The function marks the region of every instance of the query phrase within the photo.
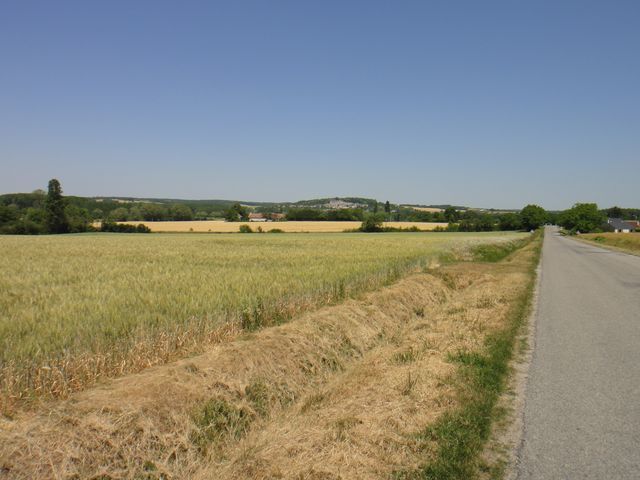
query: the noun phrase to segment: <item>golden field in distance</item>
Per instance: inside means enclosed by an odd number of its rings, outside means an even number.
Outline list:
[[[158,232],[171,233],[175,232],[226,233],[233,233],[238,232],[240,225],[248,225],[255,231],[259,226],[264,231],[279,229],[288,233],[337,233],[360,228],[361,222],[357,221],[294,221],[272,222],[227,222],[219,220],[211,221],[166,221],[148,222],[144,221],[118,222],[128,224],[137,225],[141,223],[149,227],[152,232]],[[397,228],[407,228],[416,227],[420,230],[425,231],[433,230],[438,227],[446,228],[448,223],[424,222],[385,222],[385,226]]]

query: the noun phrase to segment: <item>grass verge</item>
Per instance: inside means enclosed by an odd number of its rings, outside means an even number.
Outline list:
[[[535,271],[539,261],[542,243],[542,232],[537,232],[534,237],[533,256],[529,267],[530,279],[526,289],[512,309],[508,326],[487,338],[484,350],[480,352],[461,351],[449,357],[450,361],[459,365],[455,381],[460,406],[455,410],[445,414],[434,424],[418,434],[421,440],[435,443],[438,447],[435,459],[419,470],[397,472],[394,478],[401,479],[466,480],[476,477],[481,467],[480,455],[491,432],[491,427],[498,414],[496,404],[506,385],[510,362],[513,357],[515,340],[530,311],[536,279]],[[509,255],[506,248],[479,248],[480,253],[475,252],[487,261],[495,261],[500,257],[504,258]]]
[[[473,260],[481,262],[497,262],[502,260],[514,252],[523,247],[533,239],[530,237],[525,238],[502,244],[493,244],[477,245],[472,248]],[[536,233],[535,235],[540,235],[540,233]]]
[[[609,249],[631,254],[640,255],[640,234],[636,233],[600,233],[596,234],[584,234],[573,237],[575,239],[598,245]]]

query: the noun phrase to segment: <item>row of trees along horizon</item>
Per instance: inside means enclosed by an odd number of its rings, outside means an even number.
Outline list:
[[[249,212],[261,213],[268,217],[274,214],[284,214],[283,220],[294,221],[361,221],[365,231],[378,231],[384,221],[431,222],[448,222],[447,231],[531,230],[547,223],[560,225],[570,231],[595,232],[611,230],[606,221],[607,217],[631,219],[640,219],[640,209],[625,209],[617,207],[602,210],[594,203],[580,203],[563,212],[549,212],[536,205],[528,205],[518,212],[481,211],[450,206],[439,212],[422,211],[409,207],[367,199],[362,208],[325,209],[309,206],[264,204],[249,208],[241,204],[223,201],[187,201],[183,203],[166,201],[162,203],[138,201],[125,202],[114,200],[68,196],[63,196],[60,182],[53,178],[48,185],[48,191],[37,190],[31,193],[0,195],[0,234],[35,234],[74,233],[94,231],[145,232],[149,230],[143,225],[124,225],[116,222],[131,221],[181,221],[223,219],[231,222],[248,220]],[[101,222],[101,228],[94,227],[94,222]]]

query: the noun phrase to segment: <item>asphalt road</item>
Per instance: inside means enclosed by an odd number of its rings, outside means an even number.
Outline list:
[[[611,251],[582,243],[559,235],[556,230],[548,228],[544,242],[535,333],[535,347],[526,388],[522,440],[516,459],[517,479],[640,479],[640,257]]]

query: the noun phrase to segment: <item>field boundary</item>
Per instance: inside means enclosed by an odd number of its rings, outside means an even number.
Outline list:
[[[288,221],[266,222],[231,222],[211,220],[209,221],[132,221],[116,222],[120,224],[136,225],[143,224],[150,228],[153,233],[238,233],[240,226],[250,226],[255,233],[259,226],[263,232],[268,233],[272,230],[280,230],[285,233],[334,233],[351,232],[361,227],[362,221]],[[423,232],[427,232],[437,229],[447,229],[448,222],[418,222],[392,221],[383,223],[385,227],[400,228],[410,228],[414,227]]]
[[[479,350],[487,333],[503,330],[514,301],[527,283],[522,260],[509,265],[514,256],[507,256],[505,263],[481,261],[432,268],[360,298],[311,313],[295,322],[242,335],[233,342],[218,345],[206,353],[108,382],[38,411],[18,414],[14,421],[1,422],[0,465],[15,478],[53,478],[57,476],[102,477],[197,478],[271,478],[269,462],[278,451],[282,472],[300,472],[299,478],[335,478],[345,467],[341,454],[364,445],[363,457],[352,457],[356,465],[376,467],[364,472],[351,465],[351,474],[344,478],[388,478],[395,465],[418,465],[437,450],[437,443],[415,431],[435,422],[458,404],[455,393],[460,386],[452,372],[472,358],[459,349]],[[280,422],[290,422],[299,418],[298,435],[281,434]],[[273,451],[259,449],[280,439]],[[327,457],[315,456],[319,446],[324,446]],[[297,424],[287,423],[286,432]]]
[[[640,256],[640,251],[614,245],[604,242],[598,242],[597,240],[589,238],[584,238],[577,235],[575,236],[568,236],[567,238],[589,245],[600,247],[604,249],[610,250],[615,252],[627,254],[636,256]],[[619,233],[616,235],[637,235],[638,238],[640,238],[640,233]]]
[[[532,311],[535,294],[535,288],[539,281],[536,274],[540,265],[543,231],[538,231],[526,246],[533,249],[533,258],[528,269],[530,277],[527,287],[509,314],[510,322],[504,329],[487,337],[483,351],[477,352],[461,351],[449,360],[460,367],[452,379],[457,389],[460,403],[458,408],[448,413],[421,433],[423,437],[438,444],[438,452],[435,460],[418,470],[397,472],[395,479],[464,480],[478,477],[482,470],[494,478],[501,478],[504,464],[487,465],[482,457],[496,422],[504,412],[499,411],[497,405],[506,388],[509,376],[509,368],[514,357],[516,340]]]
[[[515,339],[515,352],[509,366],[509,373],[506,386],[499,399],[496,406],[497,412],[491,435],[482,454],[483,462],[488,466],[489,474],[484,476],[496,480],[516,480],[517,474],[517,464],[524,436],[524,411],[526,403],[526,392],[531,364],[535,353],[538,306],[538,300],[543,274],[542,267],[543,253],[542,248],[535,273],[536,279],[530,302],[530,312]]]
[[[11,413],[16,409],[36,404],[43,399],[64,398],[74,392],[80,391],[103,380],[141,371],[152,366],[164,364],[187,355],[197,354],[212,345],[235,338],[241,332],[252,331],[286,322],[303,312],[307,312],[329,305],[334,305],[344,300],[392,283],[409,274],[436,265],[459,261],[470,260],[475,253],[462,244],[424,253],[418,256],[399,259],[394,263],[383,264],[378,268],[361,275],[324,283],[321,289],[270,301],[258,298],[251,303],[243,304],[241,309],[225,312],[229,315],[219,319],[188,317],[158,331],[149,331],[138,337],[125,338],[121,343],[105,348],[82,352],[68,350],[59,355],[44,359],[40,358],[23,365],[10,360],[0,364],[0,413]],[[512,249],[517,240],[502,240],[503,244],[486,250],[495,253],[505,248]]]
[[[530,367],[535,354],[538,307],[538,301],[543,274],[542,268],[543,252],[541,248],[536,272],[536,280],[531,299],[531,308],[528,320],[523,325],[520,335],[516,338],[517,346],[516,356],[512,362],[512,372],[509,383],[509,391],[503,394],[502,402],[505,413],[504,418],[506,428],[501,435],[496,431],[496,438],[506,449],[506,454],[500,469],[503,477],[507,480],[516,480],[517,471],[516,464],[523,444],[524,434],[524,411],[526,403],[526,389],[528,384]],[[513,395],[509,399],[509,393]]]

